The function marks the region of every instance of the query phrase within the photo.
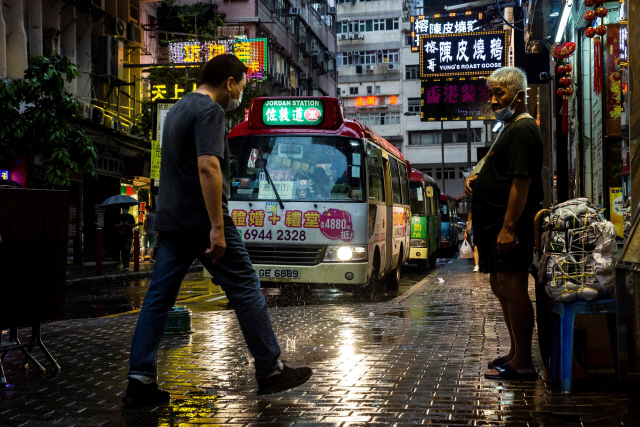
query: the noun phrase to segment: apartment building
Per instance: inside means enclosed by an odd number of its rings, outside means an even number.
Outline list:
[[[337,30],[338,48],[337,58],[338,76],[338,91],[347,116],[357,118],[395,145],[414,166],[432,176],[446,193],[456,196],[463,192],[464,182],[463,172],[477,163],[477,148],[483,147],[492,140],[491,123],[483,121],[471,121],[468,128],[467,121],[422,122],[420,117],[421,83],[419,75],[419,52],[412,51],[412,42],[410,16],[422,15],[424,11],[423,0],[338,0]]]

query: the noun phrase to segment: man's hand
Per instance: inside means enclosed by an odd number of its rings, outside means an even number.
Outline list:
[[[503,227],[501,230],[497,239],[497,251],[501,254],[505,254],[509,252],[515,248],[516,244],[516,237],[515,230],[510,229]]]
[[[212,227],[210,234],[210,248],[204,252],[211,257],[214,264],[224,256],[226,249],[226,243],[224,235],[224,228],[217,229]]]
[[[465,184],[465,192],[468,196],[472,196],[472,188],[478,176],[479,175],[471,175],[466,179]]]

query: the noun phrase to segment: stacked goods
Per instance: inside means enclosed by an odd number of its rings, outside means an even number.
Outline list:
[[[609,297],[613,293],[615,277],[616,231],[615,226],[610,222],[602,219],[597,209],[592,206],[587,199],[574,199],[554,207],[550,216],[543,227],[542,244],[543,252],[539,273],[539,281],[546,284],[545,288],[548,295],[558,301],[571,302],[579,300],[588,301]]]

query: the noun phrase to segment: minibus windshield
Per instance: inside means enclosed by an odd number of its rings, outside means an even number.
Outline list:
[[[411,211],[412,215],[425,216],[425,205],[423,187],[421,182],[411,181],[409,183],[410,193]]]
[[[231,177],[231,189],[230,200],[235,201],[263,200],[276,201],[276,190],[282,201],[364,201],[363,186],[364,178],[362,144],[359,140],[340,137],[326,136],[277,136],[249,136],[230,138],[229,143],[231,155],[230,173]],[[268,174],[263,170],[266,165]]]

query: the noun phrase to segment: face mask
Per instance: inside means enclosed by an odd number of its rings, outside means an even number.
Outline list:
[[[504,122],[512,118],[515,113],[516,112],[510,108],[513,104],[513,103],[517,98],[517,94],[520,92],[517,92],[516,95],[512,101],[509,106],[494,112],[494,116],[496,120],[503,122]]]
[[[230,98],[226,108],[225,107],[225,111],[232,111],[236,109],[240,106],[242,99],[243,91],[240,90],[238,86],[234,80],[234,83],[238,89],[239,91],[239,98],[237,99],[233,99],[230,93]]]

